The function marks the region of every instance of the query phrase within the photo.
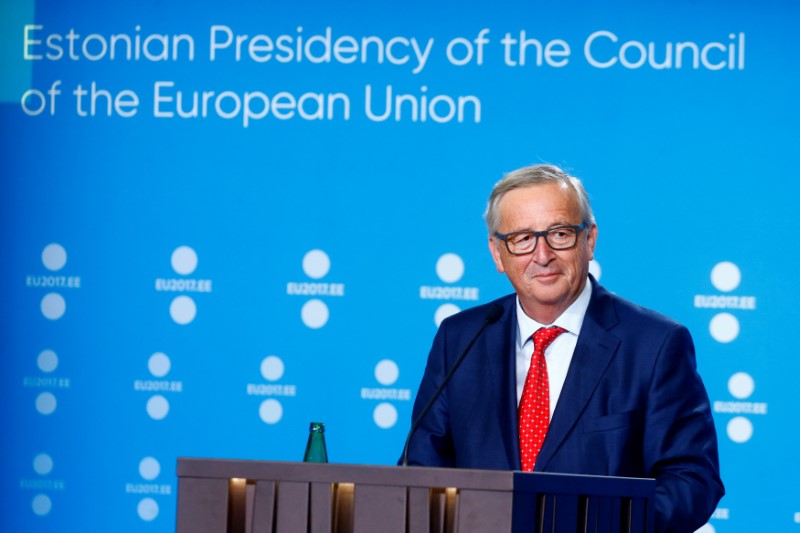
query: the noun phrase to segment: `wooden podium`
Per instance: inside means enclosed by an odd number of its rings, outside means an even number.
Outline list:
[[[654,480],[540,473],[412,467],[401,467],[179,458],[177,467],[178,487],[177,533],[577,533],[654,533]]]

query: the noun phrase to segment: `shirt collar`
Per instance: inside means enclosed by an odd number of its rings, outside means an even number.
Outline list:
[[[518,346],[522,346],[531,339],[532,335],[540,328],[555,325],[563,328],[568,332],[578,336],[591,298],[592,290],[592,282],[587,278],[584,288],[576,300],[551,324],[541,324],[526,315],[522,308],[518,294],[516,298],[516,311],[518,327],[518,337],[517,342]]]

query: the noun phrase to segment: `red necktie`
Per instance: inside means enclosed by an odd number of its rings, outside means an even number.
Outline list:
[[[526,379],[519,407],[519,437],[522,471],[531,472],[534,468],[535,463],[549,426],[550,411],[549,402],[549,383],[545,355],[545,350],[565,329],[555,326],[547,328],[540,328],[533,334],[534,349]]]

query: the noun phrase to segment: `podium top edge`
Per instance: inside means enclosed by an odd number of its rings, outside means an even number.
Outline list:
[[[655,489],[655,480],[651,478],[635,478],[553,473],[525,473],[517,471],[485,470],[410,466],[404,467],[396,466],[330,463],[315,463],[205,458],[178,458],[177,472],[178,478],[202,478],[219,479],[244,478],[253,481],[265,481],[319,483],[348,483],[374,485],[414,487],[454,487],[460,489],[560,493],[580,493],[585,492],[601,495],[624,495],[636,497],[652,497]]]
[[[186,458],[178,458],[177,472],[178,478],[216,478],[220,479],[241,478],[256,481],[262,480],[269,481],[318,483],[346,483],[414,487],[452,487],[464,489],[510,491],[514,487],[514,471],[460,469],[410,466],[405,467],[330,463],[315,463],[222,459]]]

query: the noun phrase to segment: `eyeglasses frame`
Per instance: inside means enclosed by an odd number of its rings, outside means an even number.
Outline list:
[[[543,237],[548,247],[555,251],[560,251],[572,249],[577,246],[579,233],[590,226],[585,220],[579,225],[562,225],[553,227],[546,230],[538,231],[531,231],[525,230],[512,232],[505,234],[494,232],[494,237],[504,242],[507,250],[512,255],[518,256],[532,254],[538,245],[538,241],[539,237]],[[551,245],[547,237],[548,233],[561,229],[573,229],[576,233],[576,238],[574,243],[570,246],[563,248],[556,248]],[[511,251],[508,242],[508,238],[521,234],[526,234],[533,235],[535,239],[533,248],[529,251],[520,253]]]

